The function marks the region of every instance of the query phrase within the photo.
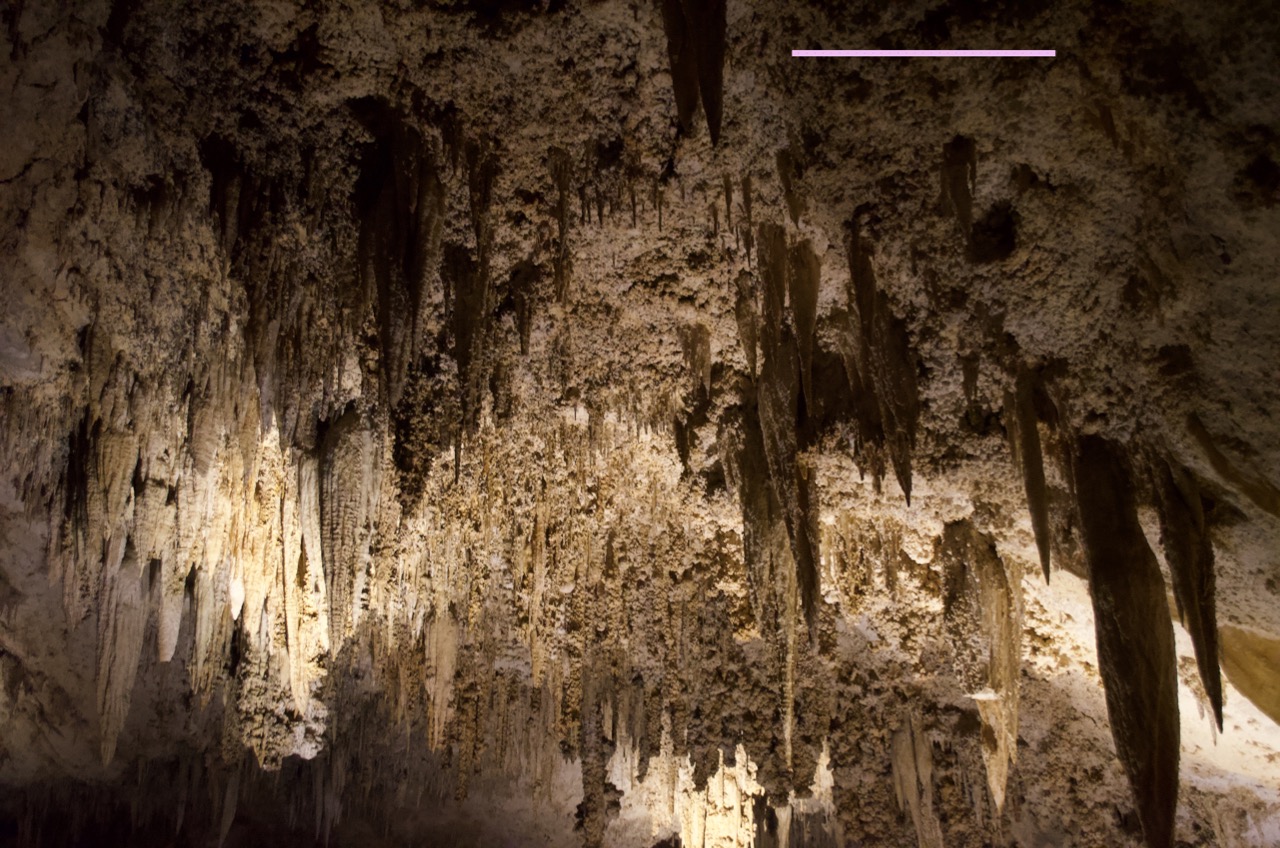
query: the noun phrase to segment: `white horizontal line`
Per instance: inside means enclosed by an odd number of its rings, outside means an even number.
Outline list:
[[[989,50],[976,49],[972,50],[793,50],[791,56],[796,57],[835,58],[952,58],[967,57],[990,58],[1050,58],[1056,56],[1056,50]]]

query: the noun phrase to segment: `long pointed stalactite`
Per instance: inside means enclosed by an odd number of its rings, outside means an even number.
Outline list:
[[[701,104],[713,146],[720,141],[723,117],[724,66],[726,53],[726,26],[727,0],[660,0],[664,30],[666,35],[670,70],[680,128],[687,133],[692,131],[695,112]]]
[[[1034,378],[1029,369],[1023,367],[1018,370],[1013,391],[1007,394],[1004,408],[1015,460],[1021,471],[1039,560],[1046,583],[1050,581],[1050,560],[1051,554],[1047,491],[1046,487],[1043,455],[1033,395],[1035,390]]]
[[[1138,815],[1147,843],[1154,848],[1172,846],[1178,782],[1179,744],[1176,655],[1164,581],[1137,519],[1135,497],[1126,458],[1116,446],[1099,436],[1084,436],[1076,447],[1074,477],[1096,626],[1099,669],[1106,689],[1107,710],[1116,747],[1137,802]]]
[[[1169,567],[1179,616],[1186,626],[1193,643],[1200,677],[1219,729],[1223,727],[1223,698],[1220,672],[1213,545],[1208,535],[1200,493],[1192,475],[1185,469],[1158,460],[1153,471],[1160,522],[1161,541]]]

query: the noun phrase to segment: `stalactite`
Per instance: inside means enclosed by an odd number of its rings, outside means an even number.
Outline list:
[[[801,370],[801,382],[807,407],[812,408],[817,406],[812,379],[816,327],[821,267],[810,241],[804,240],[791,246],[789,258],[789,289],[791,314],[794,323]]]
[[[1009,768],[1017,760],[1019,689],[1019,673],[1021,666],[1022,604],[1021,582],[1015,566],[1000,559],[994,541],[966,520],[946,525],[940,547],[944,564],[944,612],[956,657],[956,673],[976,704],[982,724],[982,753],[989,787],[997,812],[1003,810]]]
[[[695,43],[698,86],[712,144],[717,145],[721,134],[723,110],[723,81],[726,41],[726,12],[727,0],[683,0],[686,21]]]
[[[552,180],[556,191],[555,215],[557,222],[557,247],[553,265],[553,285],[557,301],[563,303],[567,299],[572,270],[571,255],[569,244],[569,201],[568,194],[573,175],[572,161],[568,153],[557,147],[550,150],[548,156]]]
[[[700,100],[705,114],[712,144],[718,144],[721,131],[723,108],[723,72],[726,38],[726,0],[662,0],[663,27],[667,40],[669,65],[672,78],[680,128],[686,135],[692,131],[694,115]]]
[[[776,153],[775,161],[778,177],[783,189],[783,195],[792,224],[798,226],[800,218],[805,210],[805,205],[803,200],[796,191],[794,183],[796,176],[796,164],[789,148],[782,148]]]
[[[726,227],[731,230],[733,229],[732,213],[733,201],[733,180],[727,172],[723,176],[723,190],[726,214]]]
[[[961,232],[966,241],[970,238],[973,223],[972,198],[976,182],[976,147],[973,139],[959,135],[943,145],[941,169],[941,202],[944,208],[955,217]]]
[[[1192,413],[1187,416],[1187,430],[1201,447],[1209,459],[1214,471],[1225,481],[1249,498],[1255,505],[1274,516],[1280,517],[1280,489],[1262,476],[1252,472],[1240,469],[1220,450],[1212,436],[1196,414]]]
[[[118,559],[111,553],[103,573],[103,610],[101,614],[98,654],[97,693],[101,730],[101,754],[103,762],[109,764],[114,757],[117,739],[126,719],[143,645],[146,617],[142,586],[142,570],[132,544],[127,539],[116,539],[109,545],[109,549],[120,553]]]
[[[904,721],[903,726],[894,732],[892,739],[892,768],[895,793],[899,809],[909,812],[920,848],[941,848],[944,843],[940,824],[933,806],[932,748],[916,713],[911,713]]]
[[[748,397],[744,399],[741,427],[736,442],[731,442],[728,433],[721,437],[722,441],[730,443],[730,467],[736,470],[736,482],[742,515],[744,556],[753,617],[763,627],[777,627],[777,601],[774,595],[772,544],[775,517],[780,512],[770,481],[765,445],[756,398]]]
[[[528,356],[531,334],[533,326],[533,306],[536,299],[536,292],[543,273],[541,267],[527,259],[517,263],[511,272],[507,285],[507,292],[515,311],[516,327],[522,356]]]
[[[682,0],[662,0],[662,18],[667,41],[668,57],[673,86],[679,125],[683,133],[687,134],[692,130],[694,114],[698,105],[698,85],[697,44],[687,22]]]
[[[1099,668],[1104,684],[1112,735],[1131,787],[1145,838],[1151,848],[1168,848],[1172,843],[1178,786],[1179,730],[1176,652],[1164,581],[1138,521],[1126,455],[1115,445],[1099,436],[1084,436],[1077,444],[1074,462],[1075,484],[1094,610]]]
[[[420,131],[385,101],[369,98],[352,102],[351,110],[374,138],[362,160],[355,190],[355,205],[360,227],[358,266],[364,286],[374,285],[378,315],[383,377],[391,404],[398,403],[410,364],[416,357],[427,276],[438,254],[444,207],[444,191],[438,175],[435,155]]]
[[[1219,629],[1222,670],[1238,692],[1251,701],[1266,715],[1280,725],[1280,688],[1276,684],[1272,670],[1280,666],[1280,639],[1269,637],[1253,629],[1224,624]]]
[[[788,328],[782,335],[772,353],[765,355],[759,381],[759,413],[771,486],[782,511],[797,571],[799,592],[806,617],[812,627],[815,620],[818,595],[818,554],[815,550],[814,517],[806,484],[797,461],[796,423],[799,391],[798,360],[795,343]]]
[[[904,321],[893,315],[886,293],[877,289],[870,253],[870,245],[863,239],[856,221],[851,223],[847,246],[850,270],[850,283],[847,293],[850,328],[854,335],[850,345],[853,368],[849,375],[857,374],[856,388],[873,393],[878,414],[861,416],[873,428],[861,434],[863,439],[873,443],[882,437],[886,443],[896,476],[909,504],[911,491],[911,468],[919,410],[919,393],[916,378],[914,359]],[[874,426],[877,422],[883,429],[883,437]]]
[[[746,358],[749,374],[754,381],[757,375],[758,312],[756,301],[754,281],[749,271],[742,271],[736,279],[735,317],[739,333],[739,339]]]
[[[234,822],[239,801],[241,774],[241,769],[233,768],[227,783],[221,806],[222,810],[217,843],[219,848],[223,846]]]
[[[785,231],[776,224],[761,224],[759,232],[759,268],[762,276],[760,338],[761,362],[757,393],[758,414],[768,463],[769,481],[782,512],[798,574],[800,593],[807,619],[813,624],[818,590],[817,557],[809,490],[796,460],[801,362],[794,333],[785,309],[791,266]]]
[[[1214,554],[1197,485],[1189,471],[1168,461],[1156,459],[1152,471],[1161,531],[1161,541],[1170,570],[1178,612],[1192,639],[1199,672],[1219,730],[1223,727],[1223,699],[1219,663]]]
[[[493,154],[486,145],[471,144],[467,155],[472,217],[476,238],[475,254],[462,245],[450,244],[446,246],[442,272],[453,294],[452,326],[454,338],[454,358],[457,364],[462,419],[459,425],[468,434],[476,427],[482,391],[487,384],[488,373],[485,355],[489,339],[489,324],[493,313],[491,288],[489,280],[493,234],[489,208],[497,167]]]
[[[1050,582],[1050,540],[1047,491],[1044,474],[1043,459],[1037,417],[1034,404],[1035,379],[1031,371],[1024,366],[1018,371],[1013,392],[1007,396],[1005,406],[1006,423],[1014,455],[1015,465],[1020,466],[1040,562],[1046,583]]]
[[[758,263],[761,280],[761,329],[760,338],[763,358],[766,363],[777,356],[775,352],[782,336],[785,322],[785,310],[789,265],[785,230],[775,224],[768,223],[760,225],[758,237]]]
[[[373,433],[362,424],[360,412],[350,407],[328,428],[321,447],[320,472],[320,514],[323,569],[328,590],[331,644],[340,644],[355,631],[366,608],[368,585],[375,578],[372,546],[379,501],[381,479],[380,452]]]
[[[685,363],[692,378],[692,388],[695,393],[700,390],[709,397],[711,390],[712,359],[711,354],[711,332],[705,324],[698,323],[681,328],[680,340]]]

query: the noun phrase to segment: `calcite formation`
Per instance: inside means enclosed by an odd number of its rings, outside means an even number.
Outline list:
[[[18,0],[0,13],[0,767],[0,844],[739,846],[1280,845],[1280,381],[1280,123],[1280,19],[1266,3],[677,0],[161,3],[156,0]],[[1054,59],[800,59],[791,49],[1053,47]]]

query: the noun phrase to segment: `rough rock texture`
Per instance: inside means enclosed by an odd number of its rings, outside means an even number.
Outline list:
[[[0,844],[714,845],[1280,845],[1280,488],[1280,314],[1274,282],[1280,275],[1280,19],[1267,2],[806,2],[691,0],[160,3],[154,0],[19,1],[5,6],[0,86]],[[793,47],[1056,47],[1055,60],[799,60]]]

